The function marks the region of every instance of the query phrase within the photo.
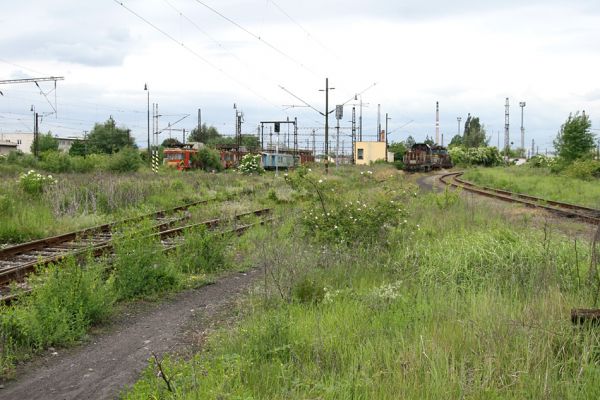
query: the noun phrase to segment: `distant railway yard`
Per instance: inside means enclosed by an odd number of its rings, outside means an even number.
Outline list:
[[[498,397],[595,397],[598,362],[594,352],[600,344],[597,329],[599,213],[587,200],[585,208],[565,203],[560,194],[546,193],[545,199],[496,187],[489,176],[513,170],[505,168],[409,173],[387,165],[329,167],[328,173],[318,162],[279,171],[227,171],[218,173],[161,167],[157,175],[148,170],[127,174],[105,172],[54,174],[41,191],[27,192],[15,170],[4,168],[0,196],[3,245],[0,251],[0,332],[2,387],[0,395],[16,398],[104,397],[145,398],[184,397],[337,398],[342,394],[359,393],[362,398],[461,397],[465,392],[493,394]],[[172,353],[161,342],[195,351]],[[503,209],[490,198],[519,203]],[[569,234],[572,224],[578,224],[577,235]],[[103,351],[114,358],[100,362]],[[474,202],[464,193],[471,193],[482,200]],[[514,170],[516,186],[522,170]]]

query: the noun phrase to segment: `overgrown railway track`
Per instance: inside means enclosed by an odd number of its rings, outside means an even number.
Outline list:
[[[459,178],[463,172],[456,172],[442,175],[440,181],[449,186],[458,188],[481,195],[509,202],[522,204],[528,207],[543,209],[561,216],[569,218],[574,218],[596,225],[600,225],[600,210],[582,206],[550,200],[544,199],[537,197],[483,186],[479,186]]]
[[[150,233],[141,230],[139,235],[158,236],[165,251],[173,250],[182,242],[178,239],[188,230],[204,226],[211,231],[230,219],[217,218],[197,223],[172,227],[188,219],[190,215],[176,215],[177,212],[184,211],[191,207],[207,202],[201,201],[168,210],[164,210],[143,216],[116,223],[107,224],[61,235],[25,243],[0,250],[0,302],[10,301],[14,296],[9,288],[12,283],[24,283],[27,276],[38,268],[59,262],[67,257],[76,257],[82,258],[91,255],[95,257],[111,254],[113,247],[112,231],[116,226],[138,222],[149,219],[154,221]],[[265,208],[235,215],[232,219],[235,226],[227,232],[240,234],[257,223],[241,225],[236,224],[244,217],[251,216],[262,216],[270,214],[271,210]],[[265,219],[258,223],[263,224]]]

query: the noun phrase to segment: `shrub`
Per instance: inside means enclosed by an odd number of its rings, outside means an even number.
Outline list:
[[[137,171],[140,167],[142,162],[139,154],[138,150],[131,147],[126,147],[121,149],[118,153],[112,155],[109,160],[108,165],[108,170],[116,172],[130,172]]]
[[[96,166],[93,158],[89,157],[75,156],[71,156],[71,163],[72,171],[78,173],[86,173],[90,172],[94,170]]]
[[[182,271],[187,273],[210,272],[216,271],[224,266],[225,262],[225,242],[221,236],[209,233],[205,226],[189,230],[185,235],[185,241],[177,250],[177,262],[179,267]]]
[[[549,157],[545,155],[541,154],[532,157],[527,160],[527,162],[530,167],[537,168],[549,168],[553,166],[557,163],[558,159],[555,157]]]
[[[247,175],[254,174],[260,174],[264,173],[264,169],[260,166],[261,159],[261,155],[246,154],[241,160],[238,169],[239,172]]]
[[[590,180],[597,178],[600,178],[600,161],[592,160],[577,160],[570,165],[564,170],[564,174],[570,177],[579,179]]]
[[[179,276],[165,255],[159,238],[155,235],[141,236],[140,231],[148,231],[151,226],[148,222],[144,228],[135,229],[131,227],[125,227],[119,232],[115,233],[113,240],[115,251],[114,269],[111,279],[116,293],[119,299],[128,299],[138,297],[151,296],[175,288],[179,282]]]
[[[45,151],[41,156],[42,161],[40,167],[45,170],[55,173],[61,173],[70,172],[72,169],[71,158],[66,154],[62,152],[56,151]]]
[[[0,307],[0,348],[2,348],[0,364],[9,365],[11,356],[17,350],[37,350],[52,345],[62,345],[74,342],[82,338],[89,326],[100,321],[109,315],[114,298],[109,286],[105,284],[102,276],[104,269],[102,265],[93,264],[85,268],[80,267],[73,258],[68,258],[59,265],[49,266],[40,274],[30,279],[32,292],[11,307],[6,306]]]
[[[208,171],[221,171],[223,168],[220,161],[220,155],[218,151],[207,147],[204,147],[199,150],[197,154],[193,155],[192,160],[192,164],[195,168],[199,168]]]
[[[487,147],[467,148],[458,146],[450,148],[449,152],[452,160],[456,165],[480,165],[488,167],[498,165],[502,162],[502,158],[496,147]]]
[[[29,170],[28,172],[20,175],[19,182],[19,186],[27,193],[33,195],[38,195],[42,193],[49,185],[53,185],[57,183],[57,180],[50,175],[45,176],[36,172],[33,170]]]

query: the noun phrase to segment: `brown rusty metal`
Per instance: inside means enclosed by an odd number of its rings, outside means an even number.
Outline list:
[[[62,254],[58,256],[31,262],[24,265],[22,264],[9,271],[4,271],[0,272],[0,302],[8,304],[15,300],[21,294],[10,294],[9,283],[15,281],[22,281],[32,272],[37,268],[57,263],[61,261],[68,256],[82,259],[89,256],[98,257],[111,253],[113,249],[112,240],[107,240],[100,243],[95,247],[80,249],[76,251]],[[163,251],[168,252],[173,250],[180,246],[180,244],[164,243],[164,240],[182,235],[187,230],[199,227],[204,226],[211,230],[217,228],[225,219],[212,219],[206,221],[166,230],[148,235],[149,237],[158,236],[165,246]],[[221,232],[223,234],[234,233],[239,236],[252,227],[264,224],[274,219],[268,218],[252,224],[241,225],[227,231]],[[249,216],[261,216],[270,214],[272,210],[268,208],[265,208],[236,215],[233,220],[239,220],[244,217]],[[19,292],[24,294],[29,293],[30,289]]]
[[[571,309],[571,323],[581,325],[586,323],[593,324],[600,324],[600,309]]]
[[[576,218],[595,225],[600,225],[600,210],[582,206],[550,200],[548,200],[524,194],[515,193],[503,190],[480,186],[458,178],[463,172],[456,172],[454,173],[445,174],[440,177],[440,181],[449,186],[460,188],[484,196],[514,203],[519,203],[529,207],[543,209],[568,218]]]
[[[97,257],[111,253],[113,249],[112,238],[88,244],[88,246],[76,248],[75,251],[67,251],[53,256],[45,257],[37,257],[24,254],[19,254],[16,259],[27,257],[25,262],[16,262],[0,271],[0,285],[6,285],[13,281],[22,281],[29,274],[37,268],[57,263],[63,260],[67,257],[74,257],[78,259],[82,259],[89,256]],[[165,229],[147,236],[157,236],[162,240],[171,237],[175,237],[181,235],[184,231],[201,226],[205,226],[209,229],[214,229],[222,223],[224,219],[213,219],[203,222],[170,229]],[[266,208],[240,214],[233,218],[237,220],[249,215],[260,216],[270,213],[270,209]],[[170,224],[163,223],[158,226],[164,228],[168,227]]]

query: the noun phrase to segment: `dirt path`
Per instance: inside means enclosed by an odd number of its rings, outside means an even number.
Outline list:
[[[111,399],[117,397],[122,390],[135,382],[153,352],[159,355],[168,352],[176,351],[185,341],[183,331],[193,323],[196,330],[208,327],[211,322],[261,275],[260,270],[252,270],[245,273],[233,273],[208,286],[184,292],[160,303],[153,304],[145,310],[137,312],[130,316],[125,315],[111,327],[110,332],[94,335],[88,344],[81,347],[61,352],[57,355],[49,355],[27,366],[27,371],[15,381],[6,383],[4,389],[0,389],[0,399]]]

